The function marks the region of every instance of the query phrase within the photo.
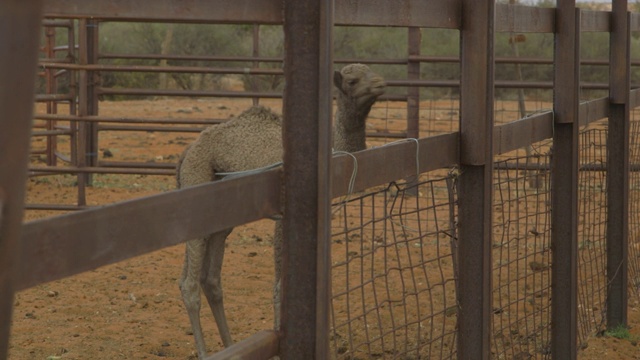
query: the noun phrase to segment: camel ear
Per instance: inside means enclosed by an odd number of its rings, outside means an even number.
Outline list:
[[[340,72],[336,70],[334,70],[334,78],[333,76],[334,85],[341,91],[343,91],[342,86],[342,76]]]

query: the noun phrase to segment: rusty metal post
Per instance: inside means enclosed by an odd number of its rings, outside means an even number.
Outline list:
[[[491,270],[493,167],[493,144],[494,60],[494,0],[463,0],[462,7],[461,54],[461,117],[460,121],[461,137],[460,165],[462,173],[459,180],[459,257],[458,298],[459,304],[458,321],[458,359],[490,359],[490,345],[492,282]]]
[[[41,32],[41,19],[42,1],[35,1],[8,0],[0,2],[0,55],[0,92],[0,156],[0,358],[4,359],[7,355],[14,297],[16,264],[21,260],[17,257],[23,211],[29,147],[29,138],[31,129],[39,40]]]
[[[253,24],[253,32],[252,36],[253,46],[252,55],[254,58],[258,58],[260,54],[260,24]],[[258,83],[255,76],[250,79],[251,87],[253,92],[258,92]],[[259,105],[260,97],[253,97],[252,100],[253,105]],[[260,68],[260,62],[254,60],[253,65],[254,68]]]
[[[420,137],[419,129],[420,107],[420,87],[414,86],[409,86],[407,92],[407,132],[406,137],[417,139]],[[408,51],[407,76],[409,81],[418,81],[420,78],[420,72],[421,62],[413,58],[420,55],[421,39],[421,29],[416,27],[410,27],[408,30]],[[418,194],[418,187],[414,185],[419,181],[419,173],[415,177],[408,178],[407,193],[414,196]]]
[[[577,249],[578,218],[579,116],[579,105],[580,93],[579,80],[580,58],[580,10],[575,8],[575,1],[558,1],[556,13],[556,26],[554,60],[554,127],[552,165],[552,179],[551,246],[553,253],[552,273],[551,352],[553,359],[577,359]]]
[[[630,108],[629,104],[630,82],[630,21],[627,9],[628,0],[614,0],[612,12],[612,28],[610,36],[610,106],[607,146],[607,198],[607,277],[608,281],[607,296],[607,327],[612,328],[622,325],[627,326],[628,252],[629,194],[629,158]]]
[[[333,0],[286,0],[284,4],[285,68],[286,89],[283,107],[284,177],[284,202],[282,266],[281,359],[328,359],[330,274],[330,210],[331,200],[330,177],[331,154],[332,72],[332,54]]]
[[[98,123],[85,121],[79,123],[78,134],[78,142],[77,167],[92,167],[97,165],[97,133]],[[98,55],[97,32],[98,22],[94,20],[81,19],[79,22],[79,40],[78,61],[80,65],[96,64]],[[78,94],[78,110],[79,116],[97,115],[97,96],[95,80],[95,75],[93,71],[83,69],[79,71]],[[77,204],[80,206],[86,205],[86,186],[91,183],[91,175],[84,173],[78,173],[78,195]]]
[[[56,28],[53,26],[46,26],[45,31],[46,36],[45,47],[46,56],[49,60],[55,58],[56,32]],[[56,166],[57,162],[56,154],[57,146],[57,139],[56,135],[46,136],[46,164],[49,166]],[[46,94],[55,94],[57,90],[57,79],[55,75],[56,71],[55,69],[45,69],[44,71],[46,82]],[[54,99],[46,103],[46,108],[47,114],[57,114],[57,103]],[[46,126],[46,130],[55,130],[56,120],[48,120]]]
[[[407,138],[420,138],[419,129],[420,101],[420,88],[415,86],[409,86],[407,92]],[[421,62],[417,60],[413,60],[412,56],[420,56],[421,36],[421,29],[416,27],[410,27],[408,30],[408,52],[409,58],[407,66],[408,76],[408,80],[420,80],[420,66]]]
[[[70,131],[70,137],[69,141],[70,145],[70,152],[69,161],[74,166],[78,164],[78,121],[72,120],[69,125]],[[67,57],[70,63],[76,63],[78,59],[76,57],[75,20],[70,20],[70,25],[68,29],[67,44]],[[77,99],[78,95],[78,81],[75,70],[68,69],[67,74],[69,83],[70,99]],[[78,115],[77,107],[78,103],[74,100],[69,103],[69,115]]]

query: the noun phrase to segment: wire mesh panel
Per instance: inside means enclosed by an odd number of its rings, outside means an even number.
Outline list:
[[[629,281],[632,291],[636,296],[640,295],[640,172],[638,171],[640,168],[640,109],[636,108],[631,111],[630,142],[630,167],[631,171],[629,177],[629,251],[628,255],[629,263]]]
[[[582,346],[586,346],[588,337],[605,328],[606,282],[606,184],[606,147],[607,131],[596,123],[596,127],[581,131],[579,140],[580,152],[580,169],[578,182],[579,200],[578,249],[578,319],[579,341]]]
[[[550,157],[548,142],[536,146],[537,151],[534,155],[509,158],[495,163],[494,188],[493,301],[493,311],[492,352],[496,359],[515,359],[548,358],[550,343],[551,270],[550,230],[550,191],[549,186],[550,172],[548,168]]]
[[[456,311],[455,252],[455,174],[410,186],[393,183],[387,187],[356,196],[336,204],[334,208],[332,256],[333,265],[332,312],[333,329],[331,340],[336,359],[449,359],[455,357]]]

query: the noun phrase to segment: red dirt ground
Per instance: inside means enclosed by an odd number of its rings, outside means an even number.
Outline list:
[[[194,344],[187,315],[182,303],[177,282],[181,272],[184,245],[179,245],[61,280],[45,284],[16,293],[9,359],[195,359]],[[271,238],[273,222],[267,220],[236,228],[229,238],[223,272],[226,307],[234,339],[241,340],[262,329],[272,328],[271,288],[273,275]],[[175,134],[140,132],[106,132],[100,136],[101,157],[104,150],[109,149],[115,161],[162,161],[173,162],[186,145],[196,137],[190,133]],[[223,118],[239,113],[247,103],[188,100],[164,100],[160,101],[137,101],[101,104],[101,114],[111,116],[181,117]],[[153,194],[174,188],[174,179],[169,176],[117,175],[96,175],[94,185],[88,191],[88,205],[100,205]],[[629,322],[635,341],[608,337],[595,337],[589,340],[588,347],[579,353],[579,359],[640,359],[640,349],[635,345],[640,337],[640,304],[635,296],[630,301]],[[28,183],[27,203],[74,203],[76,198],[75,178],[70,176],[32,177]],[[209,351],[217,351],[222,348],[213,319],[203,298],[202,320]],[[26,221],[60,213],[48,211],[26,211]],[[42,148],[44,141],[36,139],[33,148]],[[394,119],[385,123],[385,128],[394,128]]]

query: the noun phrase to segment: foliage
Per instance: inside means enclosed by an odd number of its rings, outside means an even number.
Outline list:
[[[634,335],[630,333],[629,328],[624,325],[625,324],[621,324],[617,326],[604,332],[604,336],[612,337],[623,340],[627,340],[633,343],[633,344],[637,344],[640,339],[640,336]]]
[[[281,26],[259,26],[257,49],[253,48],[254,25],[103,22],[99,28],[99,49],[101,54],[129,54],[156,55],[148,58],[102,58],[99,63],[121,65],[158,65],[225,68],[252,68],[259,65],[250,61],[220,61],[204,60],[202,56],[251,56],[255,53],[264,58],[282,59],[284,49],[284,40]],[[177,73],[102,71],[100,75],[101,86],[117,88],[208,90],[221,89],[225,80],[231,77],[244,84],[244,89],[263,92],[282,92],[284,85],[283,75],[233,75],[197,73]],[[335,60],[354,61],[360,59],[404,61],[407,57],[408,32],[406,28],[336,26],[334,33]],[[495,58],[514,57],[553,60],[554,34],[529,33],[525,34],[495,33]],[[458,58],[460,54],[460,35],[458,30],[444,29],[421,29],[421,55]],[[496,63],[495,78],[499,81],[553,81],[554,67],[550,64],[528,64]],[[609,51],[609,35],[605,33],[582,33],[581,58],[607,60]],[[460,79],[459,63],[453,62],[422,62],[420,69],[420,79],[456,81]],[[610,74],[606,66],[584,64],[581,68],[581,81],[589,83],[606,83]],[[372,65],[373,69],[388,79],[407,79],[406,63],[395,65]],[[453,96],[458,91],[454,88],[432,87],[420,90],[423,97],[436,98]],[[640,37],[633,33],[631,57],[640,58]],[[496,97],[503,99],[513,98],[517,91],[497,88]],[[259,62],[260,68],[282,68],[282,60]],[[529,0],[522,3],[539,6],[555,6],[552,0]],[[57,45],[66,43],[66,33],[59,31],[56,35]],[[640,69],[632,68],[632,83],[640,82]],[[390,87],[389,93],[401,94],[406,92],[406,88]],[[540,90],[523,90],[524,96],[539,96]],[[640,11],[640,3],[634,0],[629,7]],[[583,96],[606,96],[601,93],[588,93]],[[44,91],[44,81],[39,79],[38,88]],[[163,60],[158,55],[176,55]],[[196,56],[189,60],[183,56]]]

